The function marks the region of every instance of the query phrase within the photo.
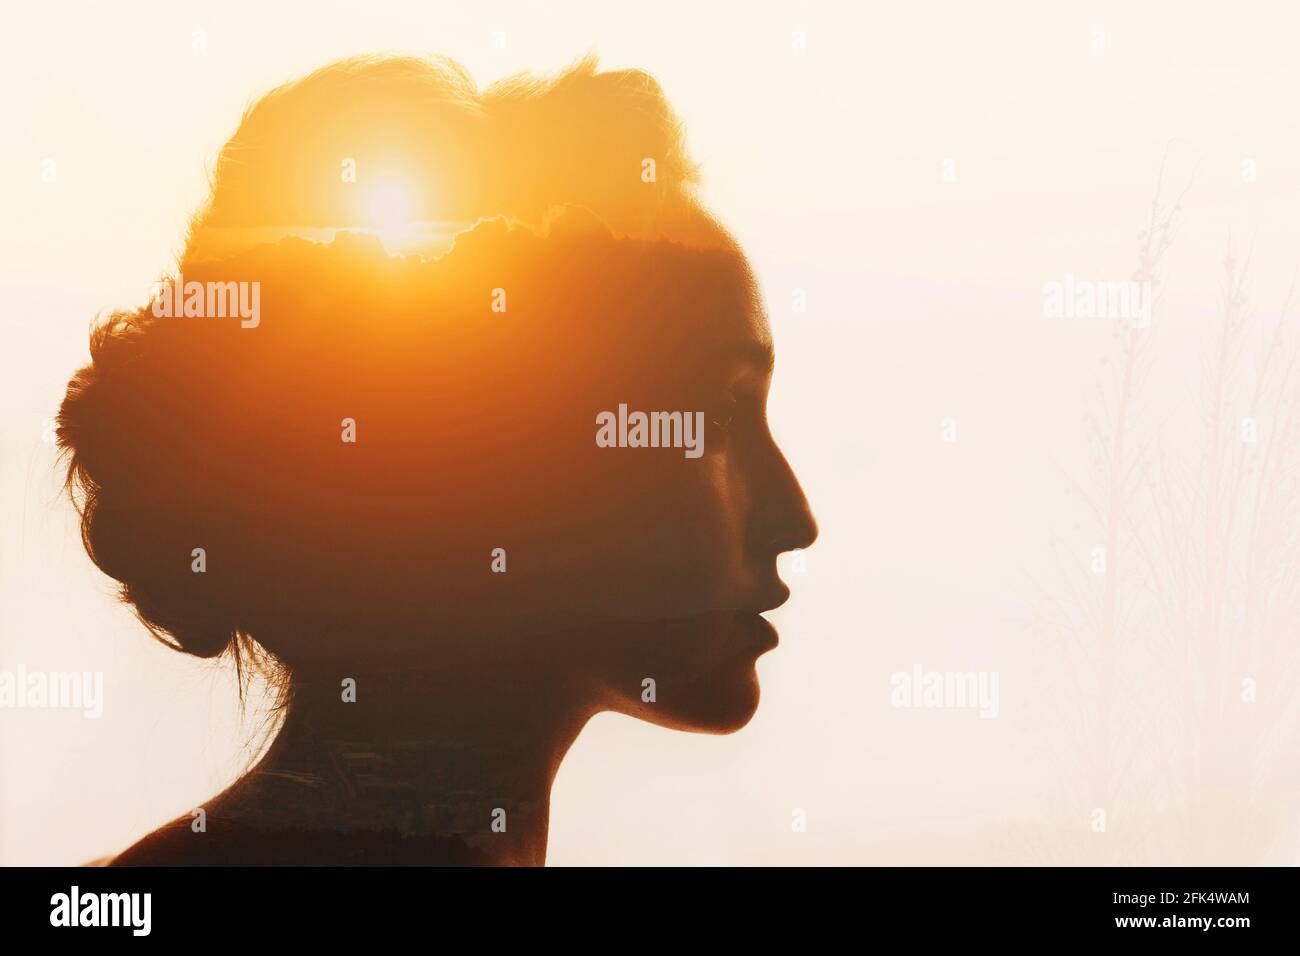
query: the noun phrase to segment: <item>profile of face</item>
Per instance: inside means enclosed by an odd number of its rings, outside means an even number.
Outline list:
[[[777,641],[762,613],[785,602],[777,555],[812,544],[817,530],[806,501],[768,426],[765,409],[773,364],[772,337],[752,273],[736,242],[696,204],[679,134],[656,85],[641,73],[597,74],[589,63],[545,87],[521,82],[479,93],[449,64],[383,60],[339,64],[268,97],[247,116],[219,166],[212,200],[192,230],[178,283],[102,325],[92,343],[93,362],[71,382],[59,430],[83,495],[86,548],[154,632],[183,650],[209,657],[255,642],[298,679],[395,670],[437,673],[439,694],[459,695],[469,709],[485,689],[516,688],[522,705],[616,711],[675,728],[724,733],[745,725],[759,703],[755,661]],[[370,168],[400,169],[406,194],[423,198],[410,216],[442,224],[447,239],[434,255],[400,255],[351,205]],[[257,292],[256,318],[211,314],[212,289]],[[328,239],[294,236],[287,224],[339,228]],[[540,144],[526,157],[508,147],[517,140]],[[642,156],[661,158],[648,180]]]
[[[627,350],[621,363],[602,355],[598,362],[618,369],[618,380],[603,379],[592,398],[607,397],[601,408],[685,410],[702,424],[695,458],[676,448],[587,448],[580,456],[590,483],[580,481],[591,527],[611,546],[593,549],[581,536],[568,541],[586,560],[569,557],[569,567],[584,563],[580,574],[550,584],[572,607],[584,603],[605,626],[593,629],[581,655],[607,695],[608,707],[670,727],[714,731],[733,730],[748,721],[759,702],[755,660],[776,645],[776,631],[759,614],[783,604],[789,592],[776,573],[779,553],[809,545],[816,534],[807,503],[767,424],[766,405],[774,358],[770,332],[742,257],[729,252],[687,264],[680,272],[652,269],[645,282],[666,283],[667,289],[645,292],[633,321],[638,331],[607,347]]]

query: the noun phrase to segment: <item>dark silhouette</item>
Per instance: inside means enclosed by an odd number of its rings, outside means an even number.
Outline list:
[[[480,93],[457,66],[443,61],[364,59],[333,65],[260,100],[220,156],[210,204],[196,219],[179,269],[185,284],[170,305],[111,315],[92,334],[92,363],[73,377],[58,420],[88,552],[156,636],[184,652],[271,670],[287,710],[282,730],[259,765],[203,806],[207,827],[197,833],[188,814],[143,839],[115,864],[541,864],[545,858],[550,787],[560,761],[591,715],[608,709],[679,729],[725,734],[746,724],[759,702],[754,661],[776,642],[761,614],[788,597],[775,571],[778,553],[810,545],[817,532],[806,502],[765,421],[772,343],[750,268],[728,233],[699,207],[678,127],[655,82],[641,72],[600,73],[587,61],[548,83],[522,76]],[[402,218],[444,224],[448,244],[429,257],[391,255],[380,227]],[[626,430],[616,448],[597,442],[599,416],[621,409],[681,414],[647,440]],[[374,182],[405,184],[401,215],[369,217],[359,196]],[[212,296],[256,286],[258,314],[214,313]],[[328,243],[297,238],[304,228],[340,228]],[[698,455],[683,433],[700,412]]]

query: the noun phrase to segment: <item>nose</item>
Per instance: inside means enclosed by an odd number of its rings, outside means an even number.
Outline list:
[[[809,503],[789,463],[773,440],[771,444],[771,456],[763,468],[756,487],[754,537],[752,543],[762,557],[769,558],[786,551],[809,548],[817,538],[819,529]]]

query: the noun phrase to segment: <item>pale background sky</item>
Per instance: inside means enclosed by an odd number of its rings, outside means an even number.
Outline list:
[[[97,311],[139,302],[179,250],[187,218],[204,197],[206,172],[248,103],[271,88],[342,56],[368,52],[436,52],[459,59],[482,85],[521,69],[550,72],[592,51],[606,68],[641,67],[657,77],[686,126],[689,146],[703,169],[703,198],[747,247],[768,297],[779,355],[769,414],[823,528],[789,604],[774,614],[783,645],[759,663],[764,702],[752,724],[732,737],[685,736],[606,714],[587,728],[562,768],[553,796],[550,863],[767,863],[1182,862],[1192,838],[1153,848],[1135,813],[1112,812],[1107,833],[1091,832],[1089,811],[1109,798],[1058,783],[1072,762],[1058,728],[1067,659],[1032,626],[1036,596],[1024,572],[1042,568],[1049,541],[1065,538],[1085,560],[1094,538],[1066,485],[1088,477],[1082,415],[1114,342],[1108,323],[1044,318],[1042,284],[1065,276],[1126,280],[1165,155],[1167,194],[1192,183],[1167,262],[1147,412],[1182,408],[1199,379],[1227,238],[1251,247],[1255,322],[1275,318],[1300,260],[1299,12],[1289,3],[488,3],[100,3],[3,0],[4,51],[0,59],[0,669],[103,670],[108,694],[101,721],[61,711],[0,711],[0,864],[73,864],[118,851],[158,823],[191,808],[229,781],[256,726],[240,724],[230,674],[155,645],[86,558],[42,433],[72,372],[87,359],[87,330]],[[889,675],[918,663],[928,669],[999,671],[1001,715],[891,709]],[[1269,835],[1233,861],[1298,863],[1295,779],[1244,786]],[[939,441],[944,417],[957,420],[958,442]],[[1175,803],[1204,797],[1202,783],[1169,797]],[[793,289],[807,290],[808,312],[791,312]],[[793,810],[805,810],[808,832],[792,832]]]

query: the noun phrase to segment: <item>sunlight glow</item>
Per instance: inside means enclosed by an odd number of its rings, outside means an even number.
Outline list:
[[[414,207],[409,190],[402,184],[391,180],[376,185],[368,194],[365,203],[365,209],[371,229],[382,238],[392,238],[409,226],[413,217]]]

